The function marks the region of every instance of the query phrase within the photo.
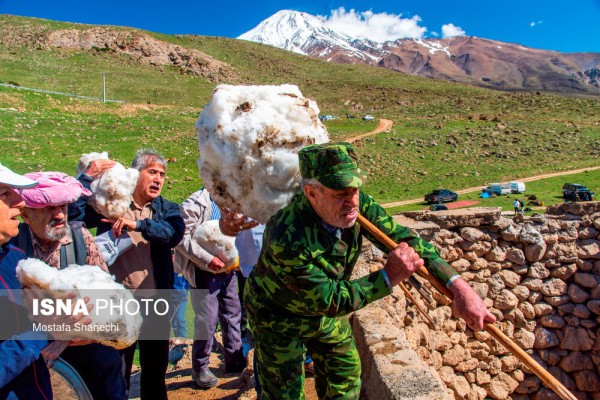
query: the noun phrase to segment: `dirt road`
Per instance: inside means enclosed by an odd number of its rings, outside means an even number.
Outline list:
[[[379,133],[388,131],[392,128],[393,124],[393,121],[385,119],[380,119],[378,124],[376,128],[373,130],[367,133],[347,139],[347,142],[352,143],[365,137],[366,137]]]
[[[600,165],[595,167],[591,167],[568,171],[563,171],[555,173],[544,174],[520,179],[518,181],[523,182],[527,182],[559,176],[562,176],[600,169]],[[379,133],[389,131],[393,125],[393,121],[385,119],[381,119],[375,129],[367,133],[347,139],[347,142],[352,143],[363,138]],[[389,208],[422,202],[424,198],[419,198],[417,199],[412,199],[382,204],[382,207]],[[469,193],[479,191],[487,186],[478,186],[456,191],[459,194]]]
[[[563,171],[555,173],[544,174],[520,179],[517,181],[524,182],[529,182],[553,177],[560,176],[575,174],[600,169],[600,165],[595,167],[591,167],[568,171]],[[417,199],[414,199],[401,201],[382,204],[380,205],[384,208],[388,208],[411,204],[419,203],[424,201],[422,197]],[[479,186],[455,191],[459,194],[469,193],[479,191],[487,186]]]

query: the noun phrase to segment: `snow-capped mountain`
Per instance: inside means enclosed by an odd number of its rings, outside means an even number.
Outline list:
[[[269,45],[304,55],[316,56],[331,61],[338,61],[343,57],[370,63],[376,62],[383,54],[377,43],[353,38],[345,34],[336,32],[326,27],[323,20],[310,14],[288,10],[282,10],[263,21],[256,27],[237,38]]]
[[[369,40],[354,38],[328,28],[321,18],[302,12],[282,10],[263,21],[256,27],[237,38],[268,45],[337,63],[360,63],[379,66],[400,72],[506,90],[519,89],[600,94],[600,53],[566,53],[528,48],[520,45],[467,36],[442,39],[402,39],[381,43]]]

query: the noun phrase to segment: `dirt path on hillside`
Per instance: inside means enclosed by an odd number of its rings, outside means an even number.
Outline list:
[[[594,167],[590,167],[579,169],[554,173],[545,174],[519,179],[516,181],[525,182],[529,182],[558,176],[562,176],[580,173],[600,169],[600,166],[596,166]],[[382,204],[380,205],[384,208],[388,208],[411,204],[419,203],[424,201],[422,197],[417,199],[414,199],[401,201]],[[473,187],[455,191],[459,194],[462,194],[479,191],[487,186],[476,186],[478,187]]]
[[[378,124],[376,128],[368,133],[362,134],[358,136],[350,138],[346,140],[348,143],[352,143],[365,137],[366,137],[379,133],[388,131],[392,128],[393,124],[393,121],[386,119],[380,119]]]

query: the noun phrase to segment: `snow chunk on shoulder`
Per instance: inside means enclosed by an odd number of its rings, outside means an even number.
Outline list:
[[[117,219],[123,216],[129,209],[130,204],[133,198],[133,193],[136,187],[139,174],[138,170],[131,168],[125,168],[122,164],[118,163],[106,171],[97,179],[92,182],[91,187],[92,195],[88,201],[96,211],[102,215],[113,219]]]

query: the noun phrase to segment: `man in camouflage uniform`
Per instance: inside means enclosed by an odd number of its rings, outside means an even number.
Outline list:
[[[360,170],[355,152],[347,142],[307,146],[298,153],[303,190],[295,195],[290,204],[271,217],[264,233],[262,250],[256,267],[249,277],[244,298],[246,304],[250,326],[255,338],[258,376],[262,391],[261,399],[304,399],[304,380],[303,363],[305,352],[314,358],[316,387],[319,398],[358,398],[360,390],[360,361],[347,315],[391,293],[393,287],[424,265],[447,285],[455,296],[455,307],[472,329],[482,330],[484,323],[496,320],[479,297],[439,255],[433,246],[406,228],[398,225],[371,197],[359,191],[365,177]],[[363,234],[383,251],[386,247],[368,233],[361,231],[356,221],[359,212],[399,244],[388,256],[385,268],[355,280],[349,279],[360,252]]]

